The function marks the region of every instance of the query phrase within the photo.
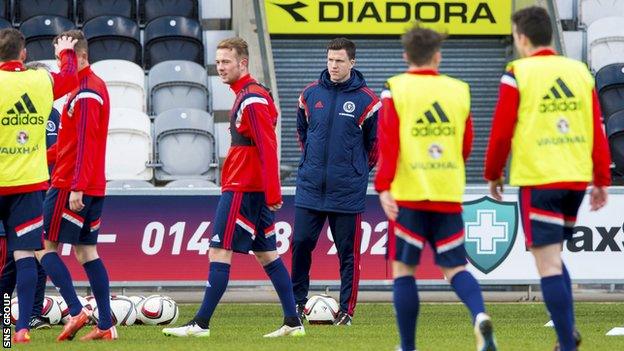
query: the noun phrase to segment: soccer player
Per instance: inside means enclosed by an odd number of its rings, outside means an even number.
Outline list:
[[[359,282],[360,266],[361,216],[364,211],[369,172],[377,161],[376,133],[377,125],[377,113],[382,103],[367,85],[362,74],[355,67],[356,44],[345,38],[337,38],[329,42],[327,49],[327,67],[321,74],[318,80],[308,85],[300,95],[297,116],[297,130],[303,153],[298,172],[295,211],[294,236],[292,246],[292,282],[299,315],[303,321],[303,312],[309,289],[312,254],[324,224],[328,220],[340,262],[341,287],[340,292],[340,311],[335,320],[334,325],[351,325],[356,305]]]
[[[30,329],[50,329],[51,327],[49,320],[41,315],[44,301],[47,276],[41,264],[37,261],[37,280],[35,296],[33,308],[29,325]],[[15,261],[12,255],[7,254],[3,261],[4,265],[0,270],[0,296],[4,296],[5,293],[11,296],[15,288],[16,278]],[[56,142],[57,131],[59,118],[59,113],[53,108],[48,119],[46,126],[46,143],[47,149]],[[30,62],[25,66],[29,69],[36,69],[45,65],[38,62]],[[0,221],[0,237],[4,237],[5,233],[2,223]],[[46,191],[42,191],[44,197]],[[1,241],[5,238],[0,238]],[[51,167],[49,169],[51,173]]]
[[[388,251],[392,264],[394,282],[393,297],[403,351],[415,350],[415,332],[419,306],[418,292],[414,274],[427,241],[434,250],[435,260],[456,293],[471,313],[478,351],[496,351],[491,319],[485,312],[484,303],[478,281],[464,268],[467,262],[464,244],[464,225],[462,217],[462,201],[465,185],[465,161],[469,155],[473,138],[469,86],[464,82],[438,73],[441,56],[440,48],[444,37],[437,32],[416,26],[403,35],[404,58],[409,66],[408,72],[389,78],[382,93],[382,108],[379,119],[379,143],[380,147],[379,166],[375,182],[382,207],[390,222]]]
[[[277,156],[277,145],[275,131],[278,114],[270,93],[251,76],[248,71],[249,55],[247,42],[240,38],[230,38],[219,42],[216,52],[216,62],[218,73],[222,81],[230,86],[236,97],[230,116],[231,145],[222,170],[222,195],[219,201],[209,251],[210,271],[202,304],[194,318],[183,326],[162,329],[164,335],[182,337],[206,337],[210,335],[209,323],[214,311],[225,291],[228,283],[233,252],[248,254],[251,250],[271,280],[280,300],[284,315],[283,325],[277,330],[263,336],[267,337],[294,336],[304,336],[305,331],[297,315],[289,274],[277,252],[274,225],[274,211],[280,210],[282,203]]]
[[[562,241],[571,238],[578,210],[589,182],[594,178],[590,198],[591,210],[598,210],[607,203],[607,187],[610,183],[610,154],[601,123],[601,114],[593,78],[583,63],[557,55],[551,47],[552,29],[548,13],[541,7],[529,7],[515,13],[512,18],[514,43],[522,58],[510,63],[501,80],[499,99],[494,113],[492,130],[487,151],[485,174],[492,197],[501,201],[503,189],[503,172],[510,149],[513,153],[509,183],[520,187],[519,201],[526,244],[533,254],[541,282],[543,298],[553,320],[558,338],[557,350],[570,351],[576,349],[581,340],[575,326],[570,275],[561,259]]]
[[[83,265],[98,306],[99,314],[98,324],[80,340],[104,339],[109,341],[118,337],[110,316],[109,280],[105,266],[99,257],[96,246],[105,191],[105,154],[110,107],[107,88],[102,80],[91,71],[88,60],[88,45],[83,33],[76,29],[60,34],[77,40],[75,48],[78,58],[78,70],[79,86],[70,93],[61,116],[61,127],[58,134],[58,141],[48,152],[48,163],[55,163],[51,188],[47,194],[44,205],[45,248],[37,253],[39,260],[68,305],[71,317],[57,338],[58,341],[71,340],[80,328],[88,322],[91,312],[82,306],[77,297],[69,272],[57,253],[58,243],[66,243],[74,246],[76,258]]]
[[[2,241],[3,247],[2,258],[6,259],[6,255],[12,255],[15,262],[17,295],[19,300],[19,316],[14,337],[15,343],[26,343],[30,341],[29,324],[34,302],[37,279],[37,268],[34,251],[41,249],[43,191],[47,189],[49,176],[46,164],[45,143],[45,127],[56,93],[54,86],[72,87],[77,85],[76,68],[76,57],[73,49],[76,41],[63,37],[55,43],[55,52],[61,62],[61,74],[51,76],[43,70],[27,70],[23,64],[26,57],[25,42],[23,35],[15,29],[5,29],[0,31],[0,116],[2,126],[0,133],[0,217],[6,230],[6,239]]]

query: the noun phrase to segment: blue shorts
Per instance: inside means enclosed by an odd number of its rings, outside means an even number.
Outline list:
[[[8,251],[23,250],[39,250],[43,248],[42,238],[43,224],[42,210],[43,196],[41,191],[28,192],[30,193],[0,196],[0,219],[4,225],[4,235],[7,239],[7,247]]]
[[[461,213],[444,213],[429,211],[416,210],[400,207],[397,219],[393,224],[390,232],[395,235],[390,239],[389,252],[389,257],[394,260],[412,266],[419,264],[422,251],[427,241],[434,250],[435,262],[438,266],[451,268],[467,264],[464,242],[464,225]]]
[[[45,239],[54,242],[66,243],[74,245],[96,245],[101,221],[100,219],[104,200],[104,197],[100,197],[84,195],[82,200],[84,205],[83,209],[77,213],[69,210],[69,199],[70,191],[54,188],[50,188],[46,196],[44,203],[44,219]]]
[[[576,221],[578,210],[583,200],[585,191],[556,189],[543,189],[527,187],[521,187],[519,197],[521,217],[525,236],[525,242],[527,247],[541,246],[559,243],[572,238],[573,231]]]
[[[250,251],[272,251],[277,250],[274,226],[274,213],[266,206],[264,192],[240,192],[224,191],[221,196],[217,208],[212,235],[209,247],[220,248],[246,254]]]

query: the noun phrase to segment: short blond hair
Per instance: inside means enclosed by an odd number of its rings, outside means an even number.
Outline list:
[[[221,41],[219,43],[217,46],[217,49],[231,49],[235,50],[238,58],[249,58],[249,51],[247,42],[243,39],[239,37],[234,37],[232,38],[228,38]]]
[[[70,30],[61,33],[54,38],[53,42],[55,45],[61,37],[66,36],[77,40],[76,45],[75,43],[74,49],[77,53],[79,51],[88,53],[88,42],[85,36],[83,31],[75,29]]]

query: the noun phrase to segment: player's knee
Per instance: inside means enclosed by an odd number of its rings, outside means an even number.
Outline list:
[[[393,277],[394,279],[399,278],[405,276],[413,276],[415,272],[416,266],[414,266],[408,265],[402,262],[397,261],[393,261],[392,265],[393,271]]]
[[[209,260],[212,262],[218,262],[230,264],[231,262],[232,255],[232,251],[219,248],[210,248],[209,251]]]
[[[263,266],[265,266],[269,264],[279,258],[279,257],[276,251],[269,251],[267,252],[254,252],[257,261]]]
[[[449,282],[452,280],[455,275],[465,270],[465,265],[459,265],[461,266],[451,267],[445,267],[439,266],[442,271],[444,275]]]
[[[94,260],[99,258],[97,251],[96,245],[76,245],[75,248],[75,256],[81,265]]]

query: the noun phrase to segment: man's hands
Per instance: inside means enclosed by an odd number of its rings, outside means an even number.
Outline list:
[[[60,53],[64,50],[69,49],[73,50],[75,45],[76,44],[78,40],[70,37],[64,36],[60,38],[59,38],[55,44],[54,42],[55,53],[55,57],[59,58],[60,57]]]
[[[379,195],[381,205],[388,219],[395,222],[398,215],[399,209],[397,204],[393,197],[389,191],[382,191]]]
[[[596,211],[607,205],[608,195],[607,187],[603,186],[602,187],[594,186],[591,191],[590,198],[590,203],[591,211]]]
[[[278,204],[273,205],[269,205],[268,208],[272,211],[274,212],[280,209],[281,209],[281,208],[283,204],[283,202],[279,202]]]
[[[493,181],[488,181],[489,190],[490,194],[494,199],[498,201],[502,201],[502,195],[504,191],[504,177],[503,179],[502,177],[497,180]]]
[[[83,192],[81,191],[71,191],[69,199],[69,202],[70,210],[74,212],[79,212],[84,208],[84,204],[82,200],[83,198]]]

